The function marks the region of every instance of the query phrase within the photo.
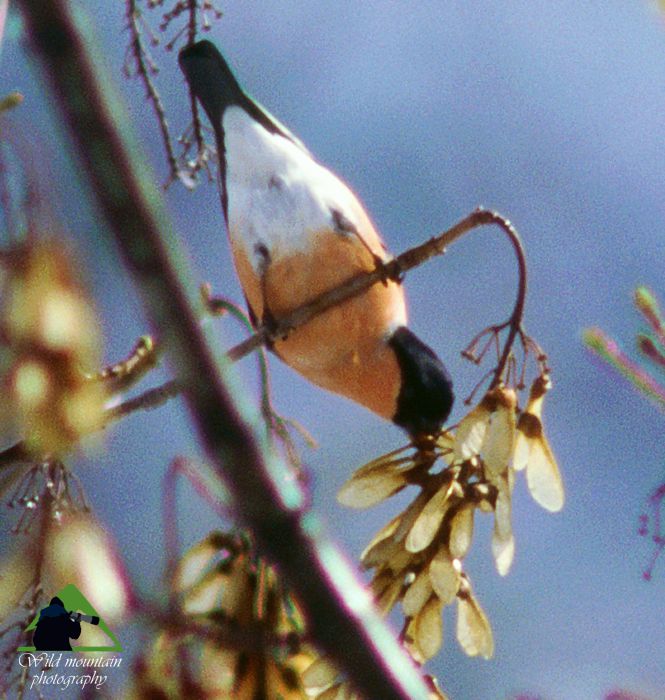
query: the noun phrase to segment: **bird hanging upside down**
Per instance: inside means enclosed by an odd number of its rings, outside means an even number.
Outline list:
[[[179,62],[192,92],[201,103],[213,127],[217,144],[222,205],[236,269],[254,322],[276,320],[360,273],[371,271],[391,258],[359,199],[337,176],[317,162],[295,136],[243,91],[218,49],[210,41],[200,41],[180,51]],[[275,342],[272,349],[282,360],[313,383],[355,401],[405,429],[415,439],[437,433],[450,413],[454,397],[450,376],[434,352],[406,327],[407,319],[403,287],[397,282],[389,280],[324,312]]]

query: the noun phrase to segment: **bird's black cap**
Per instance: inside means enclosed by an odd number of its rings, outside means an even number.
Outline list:
[[[242,89],[221,53],[210,41],[203,40],[183,48],[179,55],[179,64],[194,96],[199,100],[216,132],[217,138],[223,140],[222,118],[226,108],[235,105],[243,109],[269,132],[278,134],[296,143],[305,150],[301,143],[277,120],[264,109]]]
[[[186,47],[179,52],[179,64],[194,95],[199,99],[211,122],[215,127],[219,122],[225,109],[232,104],[244,105],[247,99],[226,61],[217,48],[209,40],[202,40]]]
[[[435,352],[406,327],[399,327],[389,339],[389,344],[396,354],[401,373],[401,387],[393,422],[406,430],[412,438],[437,434],[450,413],[454,400],[451,377]]]

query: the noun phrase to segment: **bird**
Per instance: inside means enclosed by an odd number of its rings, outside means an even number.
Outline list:
[[[207,39],[183,47],[177,58],[190,90],[207,115],[215,135],[222,210],[237,273],[253,325],[273,323],[324,292],[334,289],[358,274],[372,271],[392,260],[372,220],[358,198],[340,178],[316,160],[299,139],[243,90],[220,51]],[[334,306],[271,343],[270,348],[280,359],[315,385],[353,400],[405,430],[414,441],[438,434],[449,415],[454,401],[451,377],[436,353],[408,328],[405,295],[401,280],[385,279],[361,294]]]

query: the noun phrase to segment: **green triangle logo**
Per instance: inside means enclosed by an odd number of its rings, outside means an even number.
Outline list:
[[[58,597],[62,602],[67,612],[81,613],[86,616],[99,619],[97,625],[106,635],[111,643],[106,646],[88,646],[84,643],[79,646],[72,646],[72,652],[90,652],[95,651],[116,652],[123,651],[118,639],[87,599],[73,584],[69,584],[60,590],[54,597]],[[42,611],[40,610],[25,631],[28,632],[37,629]],[[85,627],[90,624],[96,624],[81,620],[81,641],[85,643]],[[20,652],[31,652],[36,651],[36,646],[22,646],[16,650]]]

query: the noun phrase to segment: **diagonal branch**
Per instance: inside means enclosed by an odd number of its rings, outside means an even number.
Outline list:
[[[141,293],[155,333],[160,337],[183,386],[184,394],[205,451],[239,507],[238,518],[252,531],[260,551],[277,565],[280,573],[301,603],[313,641],[349,674],[352,684],[363,696],[394,700],[426,700],[429,692],[417,669],[374,609],[369,596],[354,575],[348,562],[324,535],[312,514],[303,515],[304,495],[275,454],[270,454],[240,409],[241,401],[225,379],[225,365],[206,340],[185,290],[193,288],[160,197],[144,163],[138,158],[139,146],[128,141],[131,130],[109,93],[108,82],[85,39],[92,34],[89,22],[83,22],[81,6],[55,0],[20,0],[28,34],[53,90],[98,205],[107,222],[106,234],[112,233],[124,261]]]
[[[510,320],[511,332],[500,367],[502,371],[522,318],[526,288],[526,266],[521,245],[517,234],[510,222],[496,212],[478,208],[445,232],[419,245],[409,249],[387,263],[371,272],[359,274],[338,287],[323,293],[311,301],[276,321],[270,329],[262,327],[252,336],[229,350],[227,354],[231,361],[235,361],[243,357],[259,346],[287,334],[327,310],[362,293],[375,284],[389,279],[398,280],[408,271],[421,265],[435,256],[445,253],[446,247],[473,229],[487,225],[498,225],[509,236],[518,258],[519,266],[519,289],[515,307]]]
[[[375,284],[383,282],[387,278],[399,278],[405,273],[444,253],[447,247],[468,232],[480,226],[495,224],[501,227],[510,238],[519,261],[519,281],[518,292],[512,314],[504,326],[510,326],[509,336],[496,369],[491,372],[494,387],[500,379],[522,319],[526,289],[526,267],[523,250],[518,235],[510,223],[498,213],[479,208],[444,232],[423,243],[405,251],[379,269],[358,275],[335,288],[324,293],[277,320],[271,328],[261,327],[256,332],[227,351],[226,356],[232,363],[243,358],[256,349],[296,329],[327,310],[362,293]],[[137,411],[155,409],[181,394],[184,385],[176,379],[171,379],[156,387],[149,389],[106,410],[101,426],[104,427]],[[31,455],[25,443],[21,441],[0,452],[0,469],[17,462],[30,461]],[[152,354],[155,363],[162,350],[160,345],[156,344]]]

